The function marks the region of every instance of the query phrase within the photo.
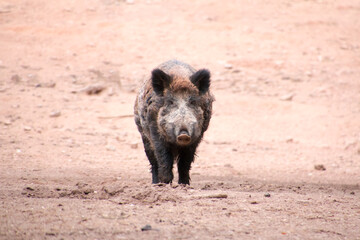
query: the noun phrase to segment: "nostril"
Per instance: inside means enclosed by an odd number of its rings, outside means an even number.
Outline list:
[[[187,134],[180,134],[177,138],[177,143],[180,145],[186,145],[190,143],[191,141],[191,137]]]

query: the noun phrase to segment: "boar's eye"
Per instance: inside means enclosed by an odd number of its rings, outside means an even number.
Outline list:
[[[189,99],[189,104],[192,105],[197,105],[199,100],[198,98],[192,97]]]
[[[174,105],[174,100],[172,99],[167,99],[166,102],[167,105],[170,106]]]

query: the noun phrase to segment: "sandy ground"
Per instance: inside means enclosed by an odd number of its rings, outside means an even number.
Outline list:
[[[313,0],[301,1],[280,0],[172,1],[66,0],[58,1],[36,0],[1,0],[0,5],[0,239],[360,239],[360,3],[356,0]],[[212,90],[216,98],[212,121],[199,150],[191,172],[191,186],[152,186],[148,163],[132,115],[136,92],[140,82],[160,63],[173,58],[185,61],[197,68],[208,68],[212,73]],[[88,94],[90,87],[106,88],[98,93]]]

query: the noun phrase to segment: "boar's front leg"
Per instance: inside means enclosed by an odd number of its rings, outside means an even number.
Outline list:
[[[184,148],[186,149],[182,149],[179,154],[178,165],[179,180],[178,183],[181,184],[190,184],[190,177],[189,172],[191,167],[191,163],[194,161],[195,149],[189,148]]]
[[[160,139],[159,138],[155,132],[154,134],[151,130],[151,134],[154,145],[155,150],[154,151],[157,162],[158,168],[158,173],[159,181],[163,183],[171,183],[173,179],[173,173],[172,171],[174,158],[170,148],[169,148],[165,142]]]
[[[160,145],[156,146],[155,154],[158,161],[158,174],[160,182],[167,183],[171,183],[173,179],[173,174],[172,170],[173,166],[173,155],[171,151],[162,144],[158,144]]]
[[[145,150],[146,155],[151,165],[152,177],[152,183],[155,184],[159,183],[158,172],[158,165],[154,152],[151,147],[150,141],[144,136],[142,136],[142,138]]]

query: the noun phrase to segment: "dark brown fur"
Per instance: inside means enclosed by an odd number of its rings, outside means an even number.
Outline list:
[[[171,60],[162,64],[156,69],[153,70],[152,75],[144,84],[140,90],[136,100],[134,110],[136,123],[144,144],[145,151],[152,167],[152,183],[162,182],[167,183],[172,182],[173,178],[172,168],[174,161],[177,161],[179,176],[179,183],[186,184],[190,182],[189,172],[191,164],[194,160],[196,149],[209,125],[212,109],[212,103],[214,99],[209,91],[210,81],[210,73],[205,69],[197,71],[187,64],[175,60]],[[181,141],[185,139],[185,144]]]

